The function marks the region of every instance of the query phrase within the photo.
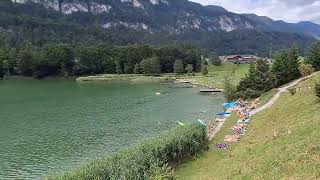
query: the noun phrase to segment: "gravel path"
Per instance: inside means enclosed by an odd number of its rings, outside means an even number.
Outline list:
[[[257,114],[258,113],[272,106],[279,98],[282,93],[287,92],[288,89],[296,85],[300,82],[304,80],[308,79],[319,73],[320,72],[315,72],[317,73],[314,73],[310,75],[296,80],[292,82],[286,86],[279,88],[278,87],[278,91],[267,103],[260,107],[252,111],[251,110],[251,115]]]

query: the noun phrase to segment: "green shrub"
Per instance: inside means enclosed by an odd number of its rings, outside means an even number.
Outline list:
[[[159,137],[147,140],[141,144],[127,150],[118,153],[110,157],[98,160],[75,171],[64,175],[60,177],[53,177],[48,179],[90,180],[93,179],[172,179],[171,166],[175,166],[180,164],[205,148],[209,142],[206,133],[206,128],[200,125],[193,124],[195,125],[188,125],[181,127],[174,128],[173,130],[167,132]]]
[[[238,99],[237,92],[237,87],[233,84],[232,83],[232,79],[230,77],[226,76],[224,80],[224,95],[226,99],[228,102],[233,101],[237,99]]]
[[[305,77],[312,74],[315,70],[312,66],[311,64],[301,64],[299,68],[300,74],[304,77]]]
[[[208,71],[207,66],[203,66],[202,69],[202,73],[205,77],[208,73]]]
[[[320,82],[317,82],[315,85],[315,90],[316,96],[320,98]]]
[[[296,88],[292,88],[294,87],[288,89],[288,90],[291,95],[295,95],[296,93]]]

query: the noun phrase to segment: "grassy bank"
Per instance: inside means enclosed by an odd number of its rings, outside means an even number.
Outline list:
[[[73,172],[64,175],[60,177],[52,177],[48,179],[69,179],[75,180],[98,179],[151,179],[172,178],[171,167],[178,165],[200,152],[207,146],[208,140],[205,127],[197,124],[188,125],[177,127],[157,138],[154,138],[146,141],[141,144],[118,153],[112,156],[97,160]]]
[[[208,66],[208,75],[204,76],[200,73],[198,73],[194,76],[181,75],[169,74],[163,74],[159,76],[146,76],[138,74],[126,74],[120,75],[108,74],[93,76],[81,77],[77,78],[77,82],[92,81],[119,81],[142,82],[164,82],[173,81],[179,79],[184,79],[189,80],[195,83],[213,87],[218,88],[223,88],[223,84],[225,76],[232,75],[235,83],[239,82],[242,77],[248,72],[249,65],[245,64],[240,65],[228,64],[223,64],[220,66],[216,66],[212,65]]]
[[[105,74],[101,75],[91,76],[84,77],[80,77],[75,80],[78,82],[82,82],[95,81],[99,82],[108,81],[120,81],[139,82],[164,82],[173,81],[177,78],[175,76],[170,74],[166,75],[158,76],[146,76],[138,74],[124,74],[120,75],[112,74]]]
[[[222,129],[210,144],[210,150],[196,160],[188,162],[175,172],[177,179],[320,179],[320,132],[319,128],[320,122],[320,101],[315,95],[312,88],[307,88],[313,86],[315,79],[320,79],[320,74],[315,77],[298,84],[301,89],[293,96],[289,93],[283,94],[280,98],[271,108],[259,113],[253,117],[253,121],[250,125],[246,134],[239,143],[232,144],[230,150],[223,150],[214,148],[216,143],[222,143],[224,136],[231,133],[229,129],[236,122],[237,118],[233,117],[227,121]]]
[[[247,74],[249,68],[249,64],[242,64],[238,65],[230,64],[223,64],[219,66],[216,66],[212,65],[208,66],[208,74],[207,76],[203,76],[200,74],[196,76],[192,77],[192,76],[185,78],[192,80],[197,83],[216,88],[223,88],[223,86],[224,80],[226,76],[231,76],[233,80],[233,81],[236,85],[240,80],[243,77]]]

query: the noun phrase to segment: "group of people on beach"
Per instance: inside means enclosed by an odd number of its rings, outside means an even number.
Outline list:
[[[224,149],[228,149],[230,145],[225,143],[232,143],[240,141],[240,136],[246,135],[245,134],[247,128],[247,124],[251,121],[250,111],[258,107],[259,98],[252,101],[251,104],[241,99],[239,99],[235,102],[227,103],[224,104],[225,107],[227,107],[226,113],[229,113],[236,112],[236,114],[239,118],[239,119],[236,124],[232,127],[230,129],[233,133],[230,135],[226,135],[224,138],[224,143],[216,144],[216,147],[219,148]],[[217,121],[220,120],[221,117],[218,117]],[[210,133],[210,128],[209,126],[209,135]],[[225,115],[224,120],[227,118]]]

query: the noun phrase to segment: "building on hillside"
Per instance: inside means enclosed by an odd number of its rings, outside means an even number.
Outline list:
[[[258,58],[257,56],[251,55],[231,55],[229,56],[225,56],[219,57],[224,61],[222,62],[229,63],[246,64],[256,61]]]

